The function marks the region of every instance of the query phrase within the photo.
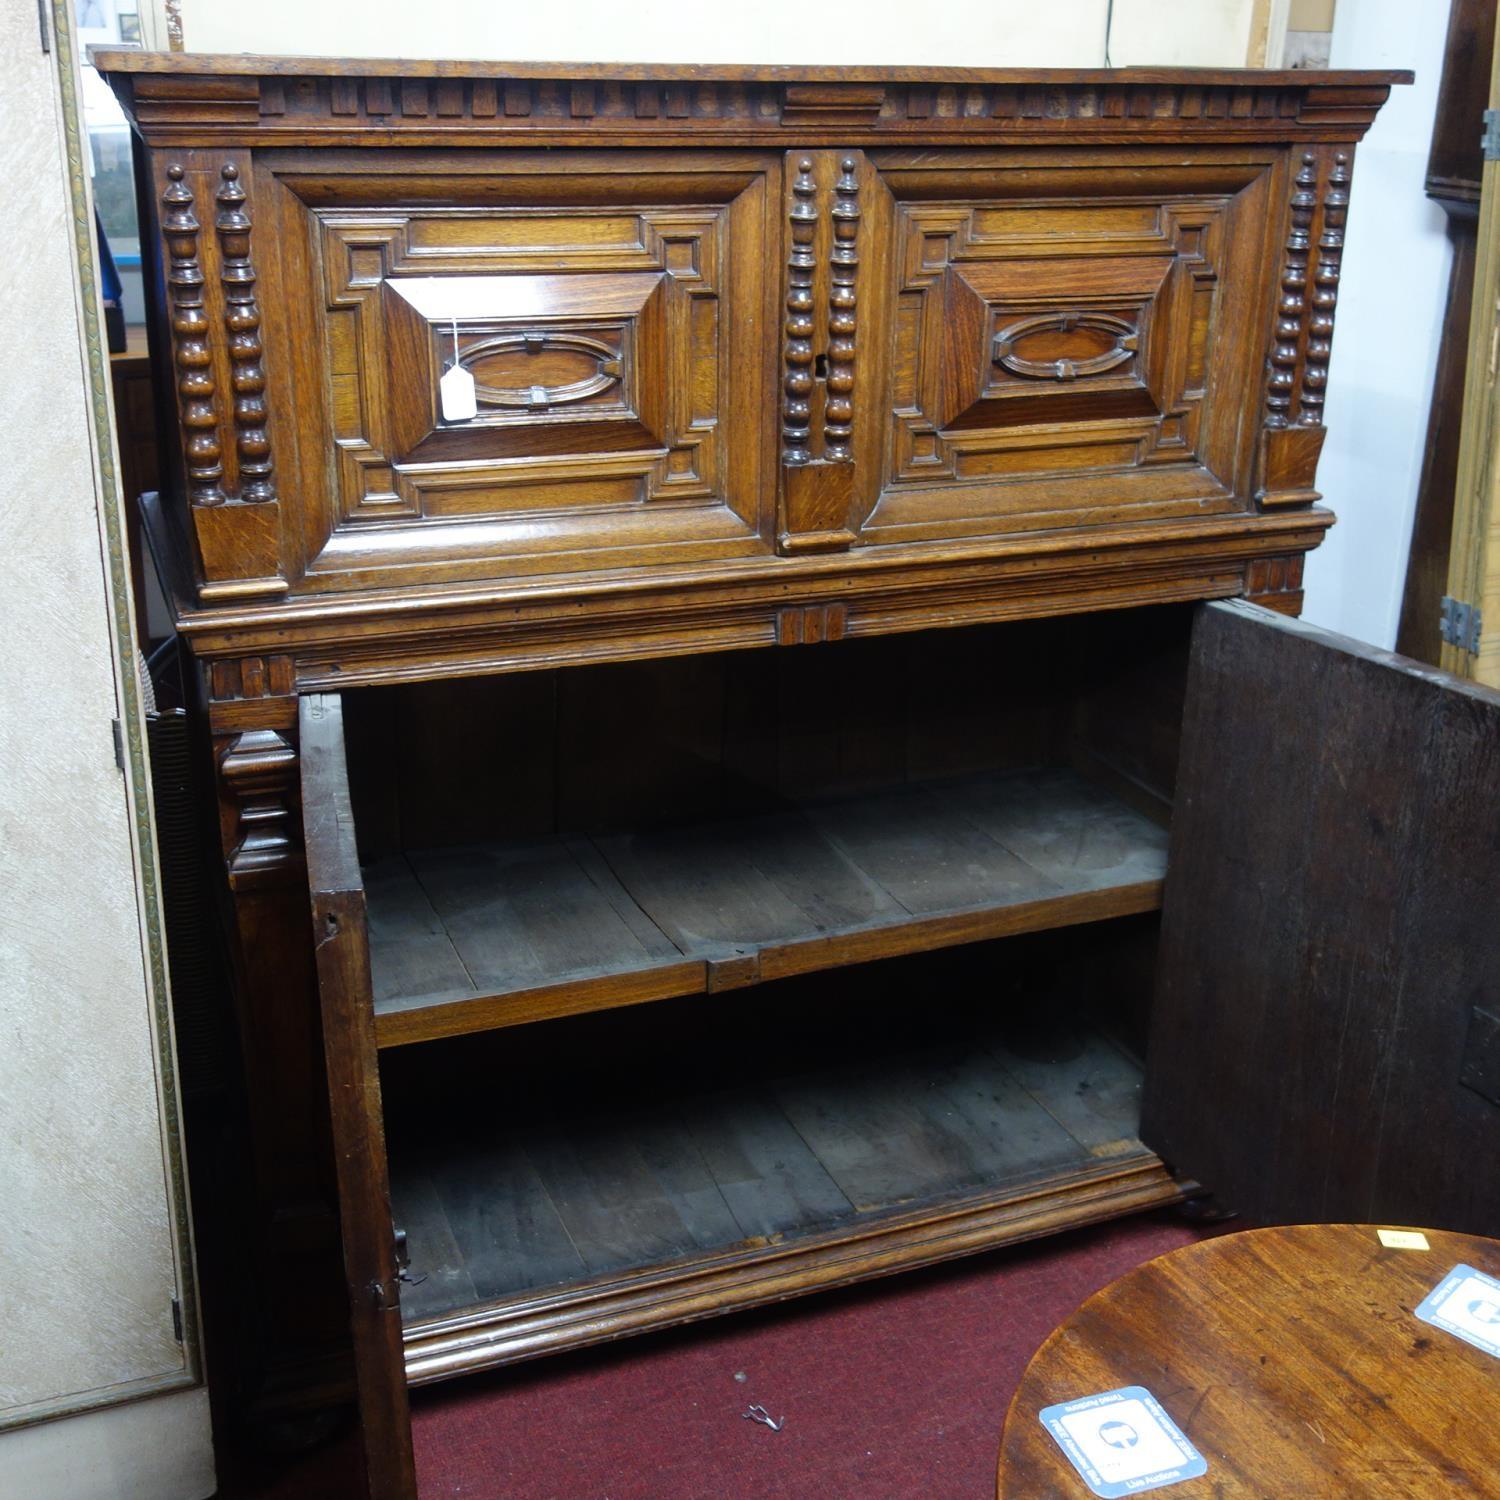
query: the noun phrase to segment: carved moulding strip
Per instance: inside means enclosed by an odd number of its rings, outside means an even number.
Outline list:
[[[811,395],[814,383],[812,342],[815,328],[813,286],[816,265],[814,246],[818,218],[811,158],[801,159],[792,188],[793,200],[788,215],[791,234],[785,319],[783,430],[782,462],[790,466],[811,462]]]
[[[266,381],[262,362],[261,315],[256,295],[256,276],[250,254],[251,219],[245,209],[246,195],[235,163],[222,165],[216,222],[221,251],[221,280],[223,285],[234,398],[233,409],[239,477],[239,498],[248,503],[263,503],[276,498],[271,447],[267,431]]]
[[[824,458],[831,462],[852,463],[853,396],[855,383],[857,242],[860,216],[856,159],[848,156],[841,161],[832,211],[834,240],[830,255],[829,337],[824,422]]]
[[[184,452],[190,502],[196,506],[216,506],[224,503],[222,458],[211,354],[207,341],[209,325],[204,306],[204,275],[199,258],[199,222],[194,212],[194,199],[181,164],[173,163],[167,167],[168,185],[161,200],[164,211],[162,224],[169,260],[167,280],[181,419],[185,432]]]
[[[1078,132],[1290,137],[1314,131],[1357,137],[1368,127],[1400,74],[1370,74],[1360,80],[1204,82],[1187,77],[1169,81],[1105,81],[1061,74],[1048,80],[998,77],[968,82],[829,79],[785,80],[712,78],[704,68],[691,77],[641,77],[641,69],[622,67],[614,77],[595,69],[590,77],[547,77],[545,68],[475,69],[475,76],[318,75],[315,67],[261,75],[236,69],[215,75],[176,75],[119,63],[116,53],[103,58],[106,73],[134,73],[132,108],[147,129],[183,126],[225,134],[245,125],[319,135],[328,143],[350,139],[371,122],[415,140],[438,143],[462,128],[497,135],[571,133],[677,136],[710,120],[742,134],[782,135],[790,126],[803,130],[868,130],[891,136],[963,134],[986,128],[1011,137],[1077,139]]]

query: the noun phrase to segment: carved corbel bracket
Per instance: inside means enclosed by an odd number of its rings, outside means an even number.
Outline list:
[[[239,164],[231,159],[209,169],[190,152],[166,164],[161,226],[167,252],[167,281],[188,501],[202,572],[200,595],[207,600],[281,593],[288,587],[280,572],[280,519],[275,486],[256,273],[251,255],[251,219]],[[213,173],[219,286],[210,289],[203,268],[200,224],[193,183]],[[227,375],[227,402],[221,400],[220,382]],[[216,326],[222,329],[222,348],[214,337]]]
[[[1284,614],[1295,616],[1301,613],[1304,595],[1303,591],[1304,553],[1256,559],[1246,564],[1244,596],[1250,601]]]
[[[787,606],[778,610],[776,620],[776,639],[778,645],[795,645],[812,644],[843,639],[847,631],[848,621],[848,608],[843,602]]]
[[[238,888],[299,878],[302,866],[299,766],[292,659],[275,655],[214,662],[209,668],[210,722],[213,735],[223,851],[231,884]]]
[[[1265,413],[1258,463],[1257,499],[1264,508],[1309,505],[1321,498],[1314,484],[1325,433],[1323,413],[1349,197],[1353,151],[1352,145],[1303,150],[1295,161],[1279,298],[1268,365]]]

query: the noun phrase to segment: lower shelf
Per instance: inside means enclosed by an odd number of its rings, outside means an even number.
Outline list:
[[[614,1339],[623,1335],[659,1330],[935,1263],[1184,1200],[1196,1187],[1175,1178],[1153,1154],[1145,1152],[1112,1164],[1082,1167],[1021,1191],[989,1193],[933,1211],[895,1216],[786,1246],[759,1247],[709,1261],[697,1259],[676,1266],[472,1308],[447,1316],[414,1318],[404,1329],[408,1384],[421,1385]]]
[[[406,1230],[416,1285],[403,1290],[409,1380],[417,1384],[918,1266],[1181,1199],[1188,1191],[1136,1137],[1141,1070],[1105,1036],[1064,1017],[1019,1024],[998,1006],[952,1007],[938,1021],[911,1021],[908,1034],[875,1036],[835,1027],[820,1040],[789,1037],[779,1069],[764,1036],[746,1045],[747,1059],[626,1074],[613,1085],[559,1102],[525,1086],[508,1102],[501,1068],[498,1094],[482,1105],[456,1080],[452,1092],[470,1099],[435,1126],[430,1109],[408,1126],[394,1114],[391,1166],[396,1222]],[[882,979],[888,987],[933,971],[911,962]],[[766,1023],[778,1029],[796,1012],[795,997]],[[843,1019],[859,1026],[859,985]]]

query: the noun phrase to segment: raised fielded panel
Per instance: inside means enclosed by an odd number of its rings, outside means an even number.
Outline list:
[[[768,173],[780,163],[755,154],[651,156],[577,152],[421,159],[367,154],[355,164],[298,153],[262,160],[262,198],[273,206],[284,284],[309,292],[266,314],[271,358],[297,350],[322,387],[321,398],[284,402],[300,448],[300,590],[360,588],[375,567],[387,582],[512,576],[731,558],[770,551],[772,356],[759,332],[777,290],[769,272]],[[456,363],[473,379],[474,415],[444,409],[439,382]]]
[[[1265,271],[1274,251],[1284,158],[1272,149],[1201,149],[1195,151],[981,152],[876,155],[870,188],[871,212],[891,225],[889,367],[880,381],[879,452],[870,456],[862,536],[865,543],[951,539],[1046,528],[1205,515],[1250,508],[1256,435],[1244,418],[1261,385],[1272,284]]]

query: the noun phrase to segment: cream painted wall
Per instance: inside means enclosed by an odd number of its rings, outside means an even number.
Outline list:
[[[113,471],[113,453],[95,448],[102,370],[90,366],[88,313],[80,280],[72,183],[87,184],[71,160],[58,69],[72,67],[66,29],[43,51],[36,0],[0,0],[0,54],[7,60],[0,98],[0,219],[10,227],[8,252],[0,263],[0,345],[6,352],[0,391],[0,636],[0,979],[0,1481],[0,1494],[18,1500],[196,1500],[214,1488],[207,1418],[192,1351],[174,1336],[172,1299],[182,1298],[189,1333],[194,1321],[179,1167],[169,1125],[176,1109],[157,962],[147,936],[154,854],[137,799],[147,793],[142,762],[126,777],[116,763],[111,721],[130,723],[129,746],[139,745],[138,706],[118,667],[130,620],[112,591],[107,547],[118,540],[118,492],[100,476]],[[162,1442],[170,1442],[181,1485],[143,1489],[135,1479],[166,1473]]]
[[[1307,563],[1305,616],[1312,621],[1388,648],[1395,643],[1451,256],[1442,209],[1425,197],[1424,183],[1446,31],[1447,4],[1440,0],[1416,6],[1405,0],[1343,0],[1335,15],[1331,59],[1332,67],[1411,67],[1418,74],[1415,86],[1396,88],[1357,154],[1326,404],[1327,435],[1318,484],[1340,521]]]
[[[918,21],[906,0],[866,0],[856,7],[816,6],[801,0],[762,0],[756,4],[705,6],[701,0],[565,0],[553,6],[466,0],[423,6],[404,0],[368,0],[357,6],[309,3],[304,0],[180,0],[184,42],[188,50],[339,55],[609,61],[1028,66],[1099,66],[1103,60],[1107,0],[952,0],[922,8]],[[1264,0],[1115,0],[1111,55],[1114,64],[1242,65],[1262,58],[1249,50],[1264,31]]]

